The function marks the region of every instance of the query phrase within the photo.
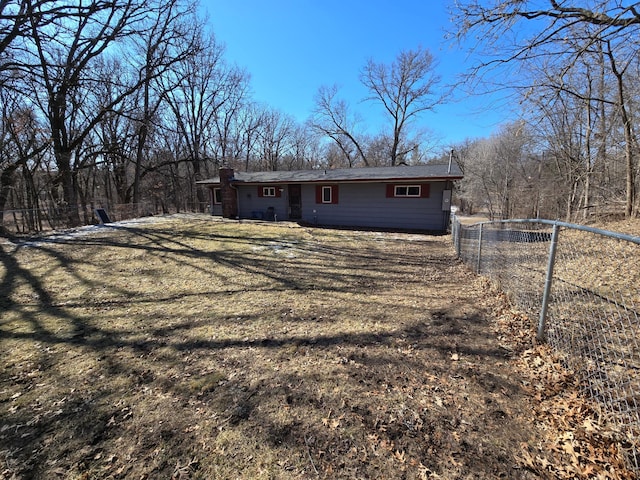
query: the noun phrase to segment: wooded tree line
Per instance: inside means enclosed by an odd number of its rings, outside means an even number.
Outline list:
[[[67,225],[88,224],[94,207],[124,204],[157,211],[204,210],[210,198],[194,182],[214,176],[224,161],[238,170],[272,170],[413,164],[439,160],[427,158],[428,135],[415,129],[418,116],[447,100],[447,89],[440,84],[433,55],[424,48],[402,51],[389,65],[370,60],[363,65],[359,79],[390,121],[388,129],[372,135],[352,105],[340,97],[338,86],[320,86],[309,121],[301,123],[283,112],[252,100],[249,73],[225,59],[224,49],[199,15],[195,0],[93,0],[73,3],[54,0],[0,0],[0,225],[5,210],[39,209],[65,216]],[[537,2],[514,0],[494,2],[488,7],[471,0],[456,2],[453,21],[456,39],[476,38],[481,61],[462,84],[474,93],[493,88],[508,88],[517,93],[523,120],[505,125],[489,139],[471,139],[444,152],[441,161],[458,161],[465,172],[458,199],[467,210],[486,209],[494,217],[533,216],[576,219],[614,209],[631,215],[638,211],[638,144],[635,132],[639,114],[637,77],[640,70],[638,47],[640,16],[634,5],[618,1],[551,2],[542,10]],[[31,218],[29,228],[38,229],[42,219]]]
[[[430,67],[431,58],[426,51],[412,52],[406,72],[414,72],[414,77],[402,83],[402,91],[383,89],[375,91],[389,75],[399,74],[393,68],[371,61],[364,69],[375,98],[391,102],[389,108],[397,123],[391,136],[357,137],[361,157],[357,159],[343,142],[325,142],[327,124],[321,116],[328,111],[319,103],[314,121],[301,123],[279,110],[251,100],[249,73],[224,59],[224,49],[199,16],[197,4],[190,0],[93,0],[86,2],[65,2],[53,0],[0,0],[0,107],[2,111],[0,130],[0,225],[4,211],[19,209],[44,209],[54,215],[64,214],[68,226],[89,222],[94,207],[123,204],[162,210],[205,209],[209,200],[207,192],[196,187],[195,181],[215,176],[223,161],[240,170],[274,170],[387,164],[399,161],[410,153],[414,161],[419,154],[416,144],[405,150],[405,123],[417,108],[423,109],[424,88],[407,104],[401,104],[423,80],[422,69]],[[25,228],[38,229],[41,219],[34,219]]]
[[[305,131],[282,112],[251,102],[248,73],[225,60],[224,50],[199,17],[196,4],[188,0],[94,0],[87,2],[63,2],[47,0],[2,0],[0,20],[0,68],[2,121],[0,128],[0,213],[7,208],[44,208],[64,211],[70,226],[82,223],[81,212],[92,212],[91,206],[103,204],[136,204],[152,202],[164,209],[202,208],[208,200],[195,186],[195,181],[214,175],[217,167],[225,158],[260,168],[277,168],[282,165],[302,167],[314,158],[313,146],[305,136]]]
[[[640,69],[640,11],[637,3],[620,1],[572,0],[542,2],[513,0],[490,2],[462,1],[454,13],[454,23],[461,26],[455,33],[459,39],[476,38],[483,60],[466,78],[474,88],[512,88],[516,92],[512,100],[520,104],[522,120],[505,126],[491,138],[471,141],[455,147],[466,177],[461,186],[460,196],[466,209],[487,209],[492,217],[515,217],[528,216],[580,220],[595,215],[624,214],[628,216],[638,214],[640,203],[637,195],[639,170],[637,127],[640,120],[640,85],[637,80]]]

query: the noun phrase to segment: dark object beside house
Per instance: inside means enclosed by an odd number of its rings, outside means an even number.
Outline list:
[[[99,219],[101,224],[106,224],[111,223],[111,221],[105,209],[101,208],[98,208],[94,210]]]
[[[274,221],[276,220],[276,216],[274,207],[268,207],[266,211],[266,214],[265,219],[269,221]]]

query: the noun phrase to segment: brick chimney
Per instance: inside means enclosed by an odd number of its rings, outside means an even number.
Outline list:
[[[228,166],[224,165],[219,170],[220,184],[221,186],[222,214],[224,218],[236,218],[238,214],[237,193],[235,189],[231,184],[234,177],[234,169]]]

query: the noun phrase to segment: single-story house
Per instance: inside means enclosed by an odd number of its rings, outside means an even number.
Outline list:
[[[211,214],[228,218],[296,221],[315,225],[433,231],[445,232],[449,224],[453,181],[462,179],[462,173],[457,165],[433,165],[341,169],[256,172],[236,172],[231,168],[224,166],[219,170],[219,177],[196,182],[210,189]]]

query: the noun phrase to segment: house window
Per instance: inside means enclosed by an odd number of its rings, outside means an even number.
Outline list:
[[[221,188],[214,188],[213,191],[213,200],[214,204],[221,204],[222,202],[222,197]]]
[[[386,196],[389,198],[430,198],[430,183],[423,183],[425,184],[403,185],[386,184]]]
[[[394,197],[421,197],[421,185],[395,185]]]
[[[265,197],[275,197],[276,195],[276,188],[274,187],[262,187],[263,195]]]
[[[282,188],[277,186],[257,186],[257,193],[258,197],[274,197],[279,198],[282,194]]]
[[[332,203],[332,187],[330,186],[323,186],[322,189],[322,203]]]
[[[316,204],[338,204],[338,185],[316,185]]]

